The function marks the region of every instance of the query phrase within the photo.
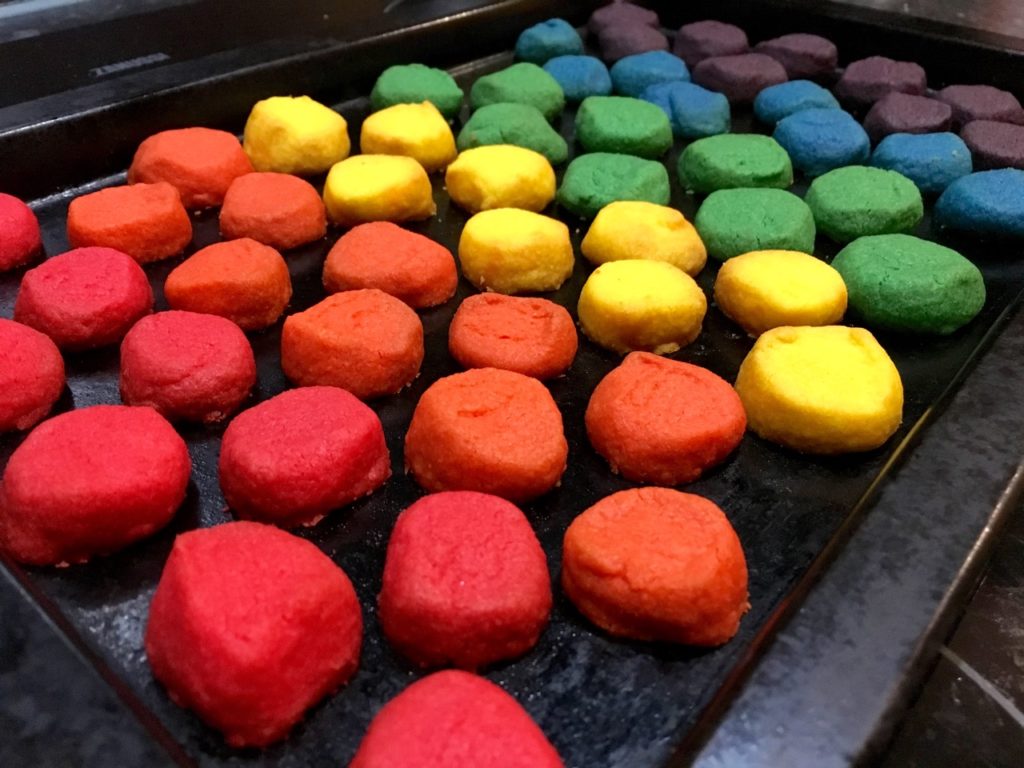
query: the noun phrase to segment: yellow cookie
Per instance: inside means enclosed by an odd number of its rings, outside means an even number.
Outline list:
[[[804,327],[785,326],[768,331],[760,336],[740,367],[735,387],[746,409],[750,428],[763,438],[806,453],[836,454],[871,450],[883,444],[897,429],[902,419],[903,389],[898,371],[885,351],[867,330],[842,326]]]
[[[560,287],[573,271],[574,259],[568,227],[560,221],[535,213],[515,208],[505,208],[481,212],[471,217],[464,228],[459,241],[458,252],[463,275],[478,288],[505,294],[552,291]]]
[[[332,166],[325,183],[323,197],[328,214],[334,222],[347,226],[373,221],[389,221],[396,222],[425,219],[437,212],[430,181],[422,166],[410,157],[382,155],[356,155]]]
[[[456,158],[457,152],[454,137],[450,126],[438,110],[432,103],[426,101],[419,104],[399,104],[383,109],[368,116],[362,124],[360,140],[360,145],[362,153],[408,156],[420,163],[428,173],[443,169]]]
[[[244,129],[243,147],[257,171],[264,171],[297,174],[315,174],[323,172],[349,155],[350,147],[347,124],[343,117],[329,108],[306,96],[295,97],[277,96],[257,102],[251,110]]]
[[[544,156],[531,150],[511,145],[489,145],[466,150],[448,167],[445,179],[450,198],[459,206],[473,213],[496,208],[517,208],[537,212],[543,210],[555,197],[555,175],[552,166]]]
[[[585,334],[598,344],[621,354],[641,350],[662,354],[669,354],[690,343],[699,335],[707,306],[706,297],[691,276],[666,262],[641,260],[611,261],[597,268],[586,281],[579,298],[578,313],[581,326]]]
[[[817,326],[834,324],[841,320],[847,307],[847,290],[841,275],[830,265],[806,253],[783,250],[766,250],[746,253],[728,260],[720,268],[714,288],[714,297],[721,311],[755,337],[778,326]]]
[[[615,201],[603,207],[596,216],[581,244],[582,254],[595,265],[612,261],[632,259],[642,259],[668,262],[692,276],[697,275],[707,262],[707,251],[694,226],[679,211],[669,207],[643,201]]]

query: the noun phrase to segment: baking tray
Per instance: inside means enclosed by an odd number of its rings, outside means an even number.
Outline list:
[[[878,334],[900,371],[907,392],[903,427],[882,449],[857,457],[821,458],[799,456],[748,434],[733,458],[684,489],[710,497],[726,511],[744,546],[750,572],[750,608],[735,639],[720,649],[706,650],[612,640],[584,621],[557,589],[551,623],[535,649],[519,660],[487,670],[486,675],[512,693],[539,723],[569,765],[659,766],[689,758],[679,747],[708,726],[709,705],[728,699],[752,669],[775,628],[809,590],[811,578],[826,565],[822,556],[839,548],[900,454],[912,453],[915,441],[906,439],[924,419],[939,418],[947,400],[1019,300],[1024,274],[1013,244],[956,242],[982,268],[989,293],[984,310],[970,325],[949,338],[927,339]],[[170,701],[149,672],[141,646],[148,605],[175,533],[230,520],[215,480],[220,428],[184,427],[193,463],[192,481],[185,504],[167,530],[118,554],[69,569],[24,569],[5,562],[13,574],[82,646],[177,762],[210,765],[334,766],[348,762],[375,711],[420,675],[387,648],[374,611],[388,535],[397,513],[423,493],[402,469],[402,437],[418,398],[431,381],[459,370],[446,352],[446,329],[459,300],[475,291],[462,280],[455,300],[421,314],[427,336],[422,375],[402,394],[372,402],[385,427],[395,475],[383,490],[298,533],[316,543],[349,573],[363,606],[366,628],[359,672],[346,688],[315,708],[286,741],[263,751],[227,749],[219,735]],[[584,339],[569,375],[549,383],[565,422],[571,461],[560,488],[524,508],[547,554],[552,577],[558,579],[562,535],[569,521],[598,498],[631,485],[612,475],[587,443],[582,418],[591,389],[619,360]],[[67,357],[68,388],[57,410],[117,401],[117,348]],[[698,341],[672,357],[703,365],[732,381],[751,342],[712,306]],[[333,230],[325,241],[287,253],[294,289],[290,312],[302,310],[324,297],[319,275],[324,256],[340,232]],[[68,202],[76,195],[124,180],[115,175],[35,201],[48,254],[66,250],[64,219]],[[252,402],[277,394],[287,386],[279,365],[280,322],[271,329],[251,335],[260,377]],[[436,218],[409,226],[454,249],[466,214],[449,203],[440,181],[435,178]],[[579,258],[571,279],[551,297],[571,310],[590,268]],[[216,212],[204,212],[194,218],[195,238],[187,253],[217,240]],[[666,159],[673,185],[673,203],[691,219],[699,202],[679,190],[674,171],[679,143]],[[464,83],[511,60],[504,54],[464,65],[456,72]],[[21,272],[0,276],[0,315],[10,316]],[[181,257],[147,267],[160,310],[166,308],[161,283]],[[368,105],[359,99],[337,105],[355,134]],[[748,112],[737,111],[733,126],[740,131],[757,130]],[[0,460],[5,461],[21,438],[8,435],[0,439]],[[710,293],[717,265],[711,262],[698,281]],[[586,224],[567,217],[576,250]],[[830,257],[836,248],[820,239],[817,254]],[[573,111],[562,116],[562,133],[570,135]],[[931,237],[927,216],[918,231]],[[833,35],[843,52],[846,40]]]

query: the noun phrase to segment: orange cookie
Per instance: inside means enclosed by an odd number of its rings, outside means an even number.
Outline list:
[[[220,213],[220,229],[225,238],[230,239],[248,237],[281,250],[287,250],[324,237],[326,230],[326,212],[324,204],[316,190],[310,183],[296,176],[280,173],[265,172],[247,174],[236,179],[227,190]]]

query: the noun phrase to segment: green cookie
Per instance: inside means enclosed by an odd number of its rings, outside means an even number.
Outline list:
[[[565,102],[564,92],[556,80],[543,69],[535,64],[523,62],[512,65],[499,71],[479,78],[473,85],[470,92],[470,103],[474,110],[491,104],[512,102],[532,105],[537,108],[548,120],[552,120],[562,112]]]
[[[575,125],[576,139],[586,152],[609,152],[634,155],[656,160],[671,148],[673,139],[670,122],[665,112],[652,103],[633,98],[617,96],[592,96],[585,99],[580,106],[576,116]]]
[[[453,78],[446,71],[419,64],[389,66],[378,78],[370,95],[371,104],[374,111],[398,104],[431,101],[448,120],[454,118],[461,108],[464,94]]]
[[[665,205],[669,203],[670,193],[668,173],[661,163],[628,155],[608,153],[592,153],[579,156],[569,164],[557,194],[558,203],[571,212],[581,217],[592,218],[607,204],[618,200],[644,201]]]
[[[722,189],[761,187],[786,189],[793,184],[793,168],[787,152],[771,137],[754,134],[723,134],[697,140],[686,147],[680,156],[677,169],[681,185],[690,192],[707,193]]]
[[[458,135],[457,144],[459,151],[486,145],[510,144],[530,149],[543,155],[553,164],[564,163],[568,157],[567,142],[551,125],[537,108],[526,104],[501,103],[484,106],[474,112]]]
[[[841,250],[832,263],[847,284],[849,308],[869,326],[915,333],[950,334],[974,318],[985,303],[986,291],[982,274],[974,264],[952,249],[910,235],[890,234],[859,238]]]
[[[906,232],[912,230],[923,217],[923,202],[920,192],[914,183],[897,172],[864,166],[849,166],[831,171],[814,180],[804,198],[812,210],[818,229],[837,242],[844,243],[863,236]]]
[[[816,230],[813,216],[809,207],[797,196],[785,190],[748,188],[720,190],[709,195],[698,210],[693,222],[710,256],[723,261],[746,252],[761,250],[793,250],[813,254]]]

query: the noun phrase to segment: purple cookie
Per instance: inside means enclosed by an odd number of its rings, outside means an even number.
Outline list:
[[[978,120],[965,125],[960,135],[971,151],[976,171],[1004,168],[1024,169],[1024,126],[987,120]]]
[[[660,29],[660,21],[656,12],[627,2],[613,2],[594,11],[588,22],[588,30],[592,33],[600,35],[606,30],[621,27],[631,27],[641,25],[656,29]]]
[[[697,64],[692,73],[692,81],[706,88],[723,93],[732,103],[749,103],[766,87],[788,81],[785,69],[774,59],[763,54],[747,53],[738,55],[707,58]]]
[[[883,56],[873,56],[853,62],[846,68],[835,88],[835,93],[841,100],[858,105],[870,105],[888,93],[894,91],[918,95],[924,94],[926,87],[926,73],[921,66],[913,62],[897,61]]]
[[[598,39],[603,58],[609,62],[614,62],[626,56],[657,50],[667,51],[669,46],[667,39],[664,34],[657,30],[645,25],[634,25],[607,29],[600,34]]]
[[[1018,124],[1024,124],[1024,110],[1016,97],[1010,92],[987,85],[951,85],[937,92],[936,98],[952,106],[954,127],[959,128],[975,120],[988,120]]]
[[[683,25],[676,34],[673,52],[684,60],[687,65],[691,68],[704,59],[745,53],[750,49],[746,33],[737,26],[713,20],[706,20]]]
[[[915,134],[945,132],[951,126],[952,110],[948,104],[926,97],[897,92],[890,92],[873,105],[864,120],[864,127],[872,141],[876,142],[893,133],[908,133]]]
[[[837,46],[829,40],[818,35],[799,33],[785,35],[758,43],[754,48],[755,52],[771,56],[784,67],[790,79],[818,79],[832,74],[837,66],[838,58]]]

